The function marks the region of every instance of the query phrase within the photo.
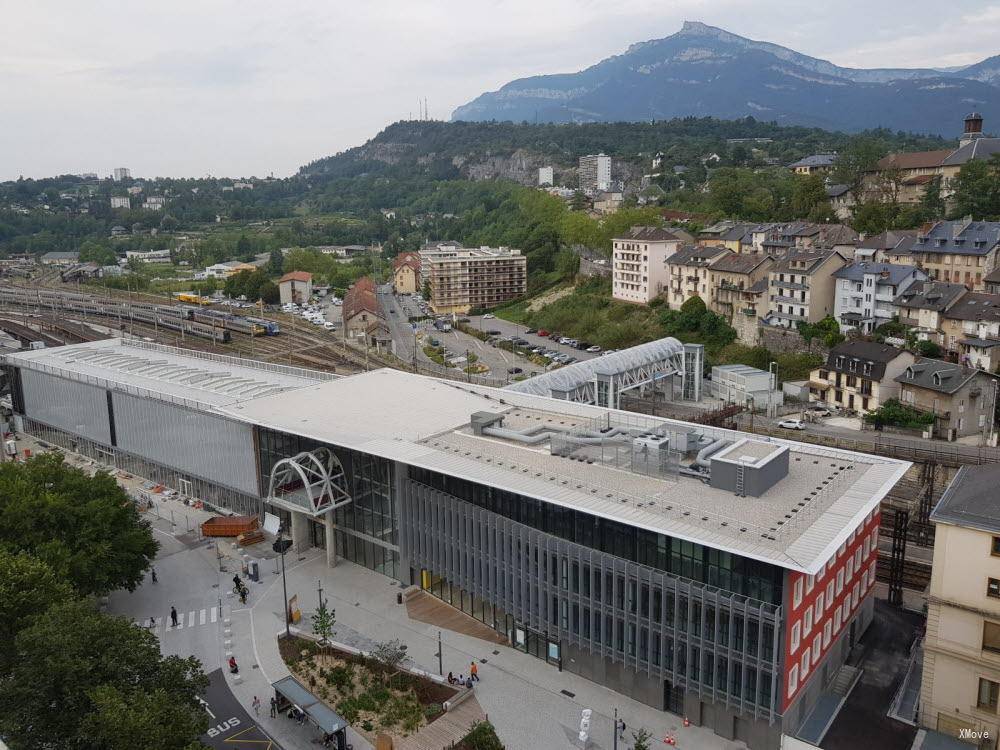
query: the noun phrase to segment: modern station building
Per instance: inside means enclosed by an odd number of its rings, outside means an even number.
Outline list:
[[[3,366],[20,429],[235,512],[278,512],[290,529],[296,546],[323,546],[331,565],[340,556],[427,591],[506,635],[512,646],[658,708],[673,712],[755,748],[779,748],[782,733],[794,735],[872,617],[880,501],[910,466],[904,462],[658,418],[541,395],[440,380],[387,369],[343,377],[137,342],[114,340],[3,355]]]

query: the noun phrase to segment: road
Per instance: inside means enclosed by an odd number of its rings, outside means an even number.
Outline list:
[[[468,316],[470,321],[469,325],[484,332],[499,331],[502,336],[519,336],[534,345],[543,346],[548,349],[557,351],[575,357],[579,362],[601,356],[601,353],[591,353],[560,344],[550,339],[533,334],[525,334],[529,327],[498,318],[485,318],[481,316]]]

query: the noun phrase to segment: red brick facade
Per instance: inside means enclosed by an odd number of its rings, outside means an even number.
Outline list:
[[[804,686],[814,675],[832,644],[856,616],[864,599],[871,591],[875,581],[875,569],[878,553],[878,533],[881,513],[876,508],[814,577],[792,572],[787,577],[788,612],[784,654],[785,669],[782,690],[781,710],[783,714]]]

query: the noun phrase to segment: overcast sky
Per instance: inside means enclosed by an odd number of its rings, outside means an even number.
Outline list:
[[[284,2],[175,0],[166,3],[56,0],[0,0],[0,179],[85,172],[107,175],[115,166],[127,166],[135,176],[287,176],[309,161],[362,143],[390,122],[418,114],[418,99],[427,96],[431,118],[448,119],[453,108],[514,78],[543,73],[574,71],[624,50],[629,44],[674,34],[685,20],[699,20],[748,37],[774,42],[841,65],[863,67],[963,65],[1000,53],[1000,0],[955,0],[943,6],[938,0],[844,0],[806,5],[799,0],[614,0],[325,0]]]

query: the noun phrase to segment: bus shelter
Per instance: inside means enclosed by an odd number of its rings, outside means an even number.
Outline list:
[[[288,676],[272,684],[278,704],[277,708],[280,713],[285,714],[294,709],[302,712],[310,723],[314,725],[325,735],[333,735],[334,739],[331,746],[339,750],[347,750],[347,722],[315,696],[293,676]]]

